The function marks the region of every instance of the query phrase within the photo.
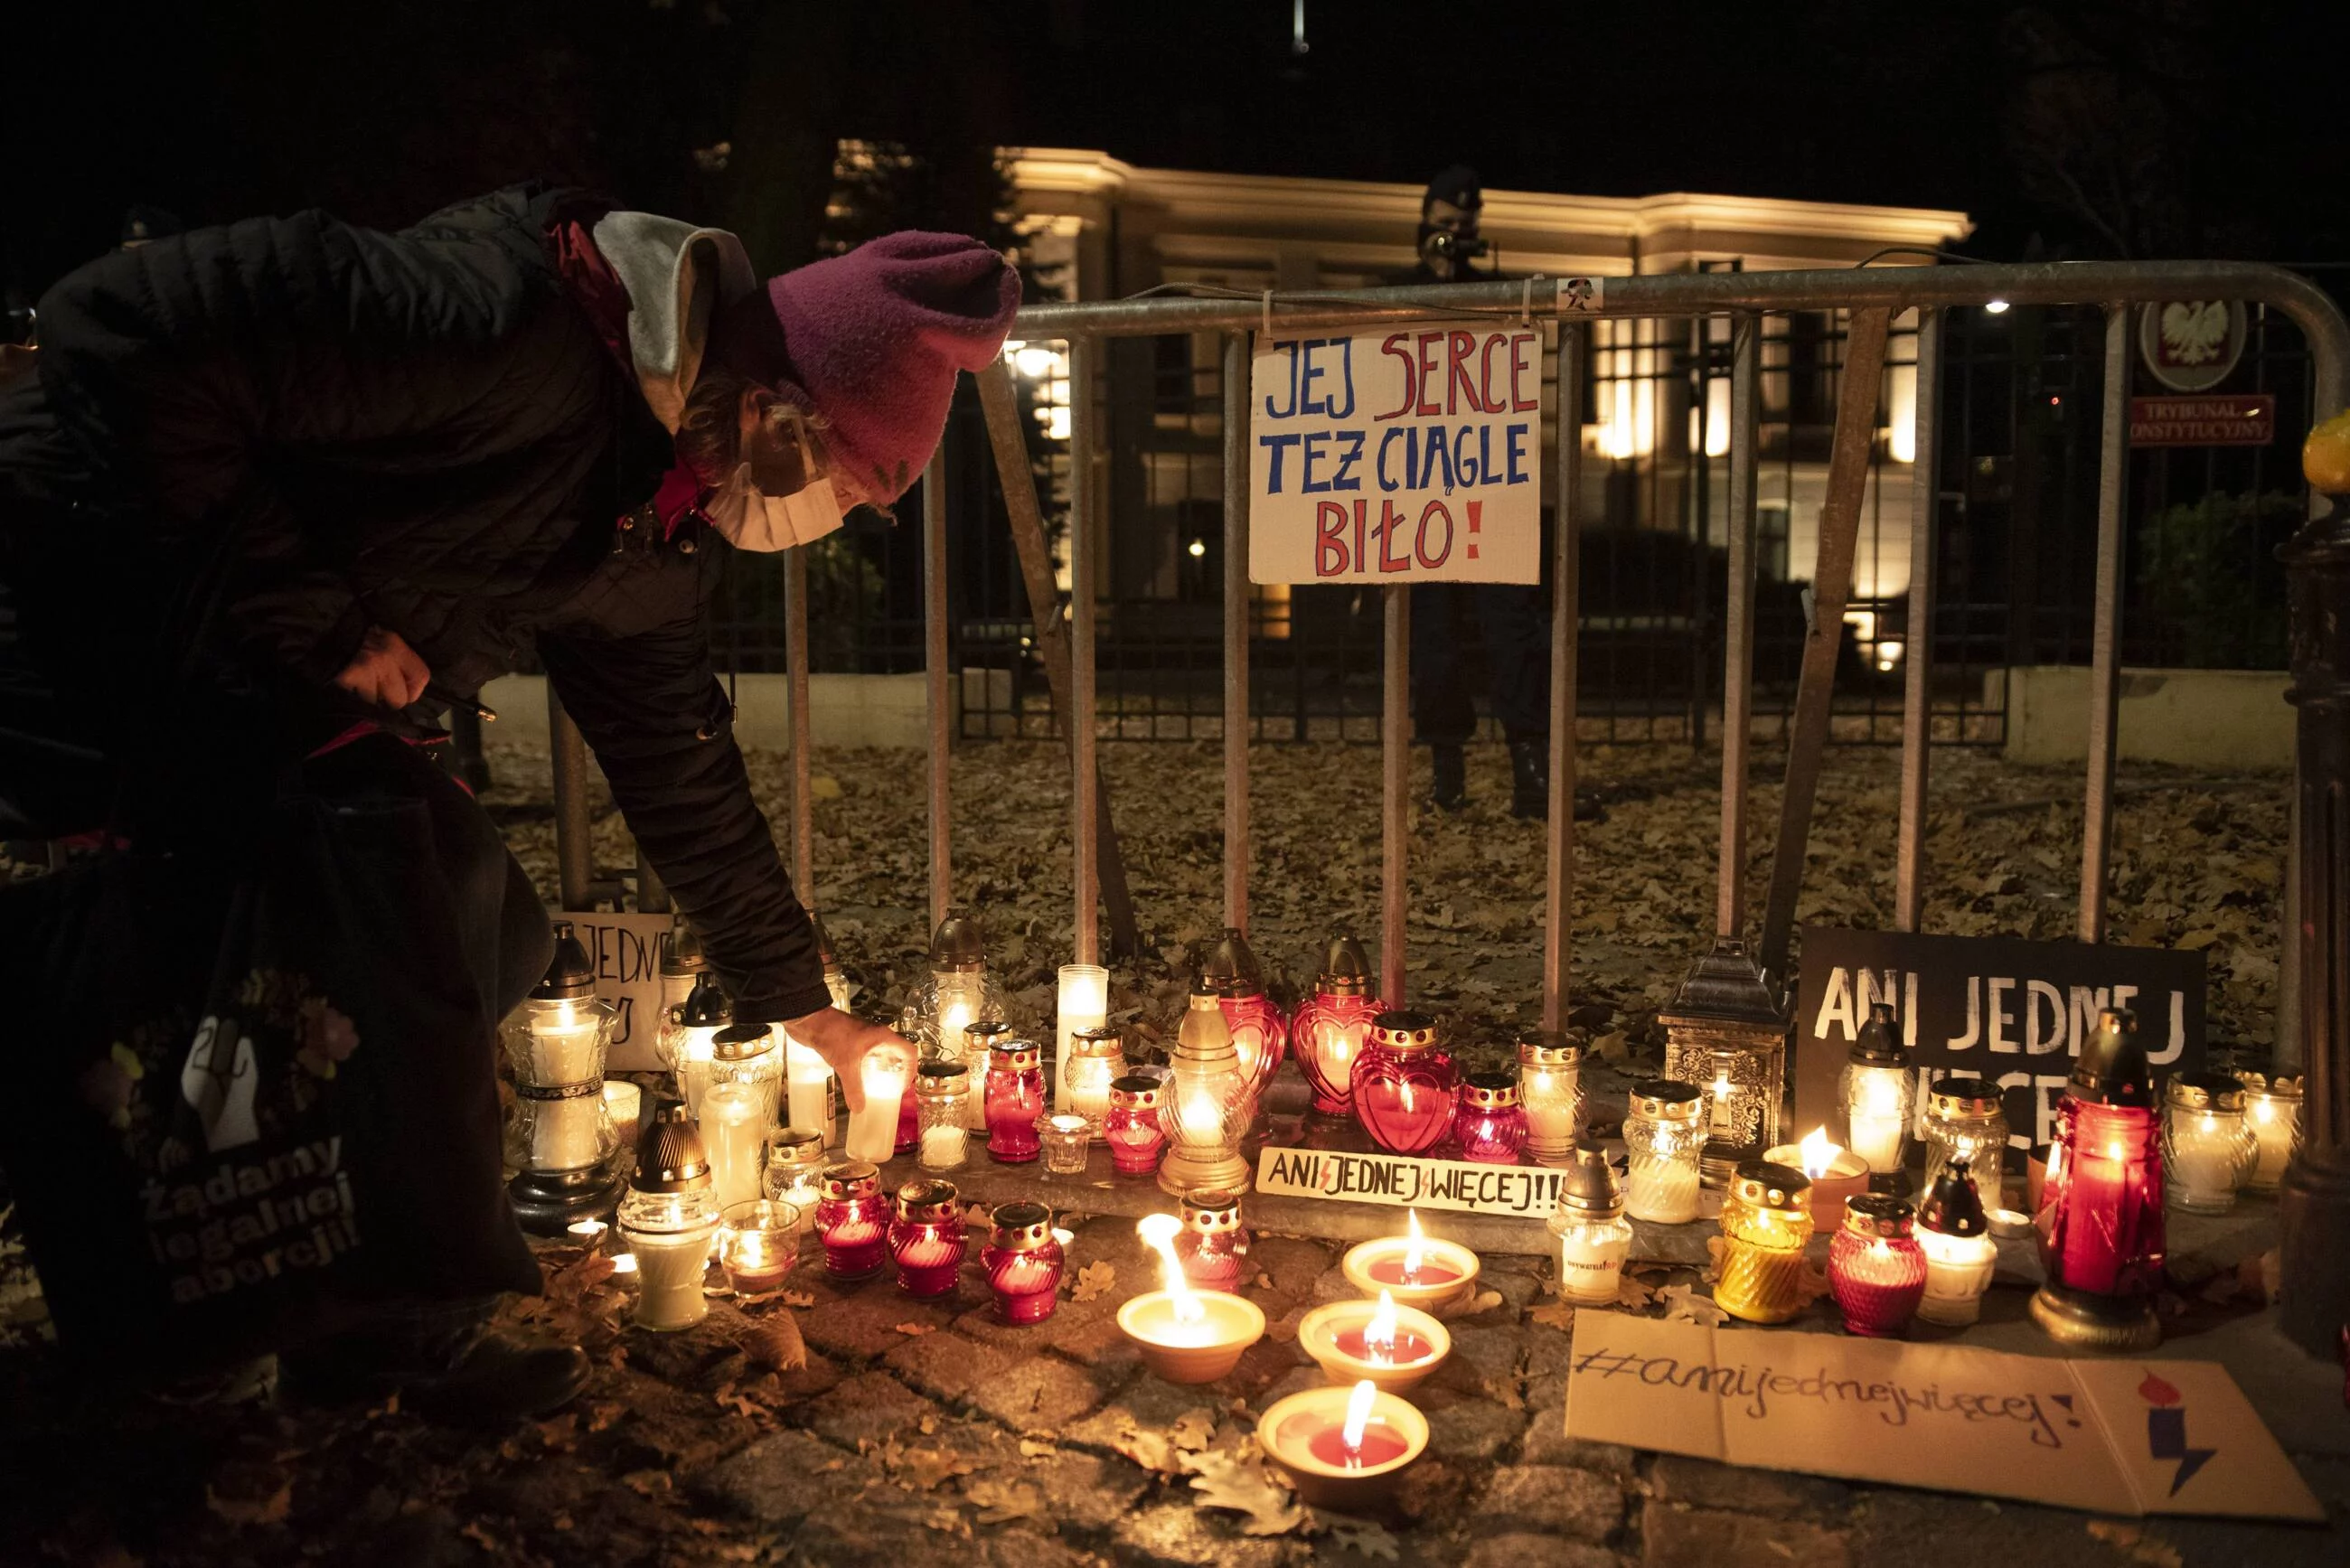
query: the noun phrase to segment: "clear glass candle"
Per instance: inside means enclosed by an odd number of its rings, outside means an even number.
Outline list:
[[[1720,1219],[1724,1245],[1713,1296],[1717,1304],[1733,1315],[1751,1322],[1773,1324],[1792,1320],[1804,1306],[1804,1249],[1813,1234],[1814,1220],[1804,1195],[1808,1179],[1794,1168],[1762,1161],[1749,1161],[1737,1168],[1725,1193]]]
[[[1000,1318],[1010,1324],[1034,1324],[1050,1317],[1057,1306],[1057,1292],[1065,1269],[1065,1252],[1054,1231],[1048,1210],[1041,1203],[1019,1201],[1000,1205],[993,1210],[990,1238],[980,1256]]]
[[[1352,1080],[1352,1096],[1357,1119],[1376,1144],[1391,1153],[1415,1156],[1432,1152],[1451,1133],[1458,1078],[1453,1058],[1440,1047],[1435,1019],[1421,1012],[1395,1010],[1380,1013],[1374,1022],[1369,1043],[1357,1061]]]
[[[715,1085],[704,1094],[700,1122],[709,1157],[713,1188],[722,1209],[759,1198],[767,1143],[775,1129],[767,1107],[755,1086],[745,1084]]]
[[[962,1031],[960,1051],[947,1054],[949,1059],[960,1059],[966,1064],[969,1080],[966,1127],[982,1135],[989,1131],[986,1112],[986,1085],[996,1047],[1014,1043],[1017,1037],[1011,1024],[995,1019],[972,1022]]]
[[[721,1211],[717,1254],[731,1286],[738,1295],[757,1295],[781,1289],[797,1257],[802,1212],[788,1202],[759,1199],[732,1205]]]
[[[552,1172],[587,1169],[602,1165],[614,1150],[614,1137],[602,1096],[606,1054],[616,1011],[589,993],[578,996],[531,997],[506,1020],[502,1030],[514,1073],[516,1101],[507,1151],[519,1168]]]
[[[1036,1159],[1040,1147],[1038,1123],[1044,1108],[1044,1091],[1039,1048],[1032,1042],[1011,1040],[992,1047],[985,1092],[989,1156],[998,1163],[1025,1163]]]
[[[951,1182],[927,1178],[902,1185],[896,1195],[895,1214],[889,1229],[888,1243],[897,1266],[897,1283],[906,1293],[919,1299],[935,1299],[953,1293],[967,1250],[967,1235],[957,1189]]]
[[[1293,1022],[1292,1037],[1299,1065],[1312,1090],[1314,1109],[1326,1115],[1343,1116],[1351,1110],[1351,1079],[1354,1064],[1367,1045],[1373,1019],[1386,1008],[1373,994],[1369,964],[1359,945],[1351,937],[1336,936],[1330,941],[1314,994],[1300,1006]]]
[[[1186,1280],[1193,1288],[1238,1294],[1244,1273],[1243,1261],[1252,1239],[1243,1222],[1240,1195],[1223,1189],[1193,1189],[1180,1197],[1183,1229],[1175,1244]]]
[[[827,1161],[822,1138],[814,1131],[801,1127],[784,1127],[773,1133],[766,1145],[761,1186],[764,1198],[789,1203],[799,1211],[802,1230],[812,1227],[815,1210],[822,1197],[821,1176]]]
[[[1954,1075],[1934,1082],[1926,1091],[1926,1111],[1921,1124],[1926,1160],[1920,1189],[1929,1190],[1944,1168],[1954,1158],[1965,1158],[1979,1188],[1987,1186],[1996,1199],[2011,1133],[2002,1111],[2002,1093],[1996,1085],[1974,1075]]]
[[[1877,1175],[1901,1169],[1903,1147],[1914,1109],[1914,1081],[1907,1051],[1902,1046],[1891,1006],[1881,1002],[1872,1004],[1870,1019],[1863,1025],[1842,1074],[1840,1099],[1849,1127],[1846,1146]]]
[[[702,1285],[720,1216],[702,1137],[681,1100],[660,1101],[640,1134],[635,1176],[618,1207],[615,1227],[635,1258],[639,1292],[631,1320],[640,1326],[660,1331],[681,1330],[702,1321],[708,1309]]]
[[[1580,1076],[1583,1048],[1562,1033],[1532,1028],[1520,1033],[1517,1042],[1520,1097],[1527,1126],[1526,1152],[1543,1166],[1563,1166],[1574,1161],[1584,1110]]]
[[[1961,1157],[1945,1161],[1919,1208],[1916,1235],[1927,1263],[1926,1287],[1917,1312],[1920,1319],[1939,1325],[1960,1326],[1976,1322],[1996,1263],[1996,1247],[1970,1161]]]
[[[1111,1084],[1123,1073],[1124,1050],[1121,1032],[1101,1024],[1074,1029],[1065,1047],[1063,1075],[1066,1098],[1056,1101],[1059,1110],[1083,1117],[1096,1137],[1103,1131],[1108,1113]]]
[[[864,1109],[850,1113],[843,1149],[847,1158],[878,1165],[885,1162],[894,1154],[902,1101],[912,1075],[913,1062],[903,1045],[889,1043],[868,1051],[859,1069],[866,1099]]]
[[[833,1075],[829,1065],[816,1051],[793,1038],[779,1025],[785,1039],[785,1125],[816,1132],[821,1143],[830,1144],[836,1134],[832,1088]]]
[[[709,1089],[730,1085],[741,1085],[751,1090],[760,1101],[760,1119],[765,1127],[778,1126],[784,1097],[785,1053],[773,1027],[765,1024],[736,1024],[719,1030],[713,1036],[706,1082]]]
[[[1628,1154],[1624,1210],[1633,1218],[1657,1223],[1676,1224],[1690,1222],[1698,1217],[1700,1180],[1700,1158],[1708,1136],[1702,1120],[1703,1096],[1696,1085],[1666,1078],[1638,1083],[1631,1091],[1623,1131]]]
[[[1072,963],[1058,970],[1053,1106],[1056,1112],[1094,1116],[1106,1113],[1107,1077],[1116,1075],[1115,1066],[1100,1078],[1096,1109],[1090,1111],[1077,1100],[1078,1089],[1070,1074],[1077,1058],[1073,1048],[1080,1032],[1103,1029],[1107,1021],[1108,971],[1101,966]]]
[[[656,1056],[669,1072],[691,1115],[698,1116],[717,1033],[733,1023],[732,1003],[714,972],[704,969],[692,979],[686,999],[667,1015],[655,1039]]]
[[[1559,1199],[1546,1224],[1558,1245],[1560,1295],[1572,1304],[1612,1307],[1617,1303],[1621,1272],[1633,1241],[1630,1221],[1624,1217],[1624,1202],[1603,1149],[1586,1145],[1578,1147],[1565,1165]]]
[[[1048,1178],[1082,1178],[1087,1170],[1091,1133],[1086,1117],[1071,1113],[1046,1116],[1037,1129],[1044,1171]]]
[[[1113,1080],[1104,1135],[1110,1150],[1115,1172],[1123,1176],[1148,1176],[1156,1172],[1167,1140],[1160,1125],[1160,1079],[1139,1075],[1128,1075]]]
[[[1246,1188],[1250,1175],[1247,1161],[1240,1155],[1240,1139],[1253,1116],[1254,1099],[1240,1070],[1219,999],[1211,992],[1194,992],[1180,1026],[1168,1076],[1159,1088],[1160,1127],[1168,1144],[1158,1175],[1161,1189],[1180,1195],[1196,1187]]]
[[[880,1192],[879,1169],[868,1161],[838,1161],[825,1168],[821,1179],[822,1194],[814,1220],[829,1276],[841,1281],[864,1280],[879,1272],[890,1260],[888,1233],[892,1210],[889,1201]]]
[[[1887,1195],[1861,1194],[1847,1199],[1844,1222],[1831,1241],[1828,1273],[1831,1292],[1842,1311],[1847,1333],[1868,1337],[1901,1337],[1917,1312],[1928,1285],[1929,1262],[1915,1234],[1914,1212],[1908,1201]]]
[[[2256,1070],[2243,1070],[2237,1075],[2243,1087],[2246,1121],[2254,1132],[2259,1151],[2253,1168],[2242,1184],[2247,1190],[2273,1191],[2278,1188],[2294,1148],[2299,1144],[2303,1087],[2301,1078],[2289,1075],[2271,1076]]]
[[[947,1173],[962,1168],[966,1161],[970,1134],[963,1122],[968,1097],[966,1067],[960,1061],[935,1060],[920,1063],[917,1071],[914,1099],[919,1116],[919,1167],[928,1172]]]
[[[1461,1158],[1471,1162],[1510,1165],[1517,1164],[1527,1137],[1526,1118],[1520,1105],[1516,1076],[1507,1073],[1470,1074],[1459,1085],[1453,1133]]]
[[[2233,1208],[2237,1189],[2254,1168],[2259,1155],[2258,1138],[2244,1115],[2244,1092],[2234,1077],[2201,1073],[2171,1076],[2166,1087],[2164,1160],[2168,1174],[2168,1200],[2172,1206],[2190,1212],[2222,1213]]]

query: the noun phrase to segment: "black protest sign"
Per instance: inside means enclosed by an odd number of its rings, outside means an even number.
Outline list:
[[[1794,1033],[1793,1136],[1824,1124],[1839,1143],[1846,1137],[1837,1080],[1872,1002],[1890,1002],[1921,1081],[1970,1073],[2001,1085],[2011,1135],[2010,1169],[2021,1168],[2024,1150],[2043,1156],[2071,1063],[2094,1028],[2102,1006],[2131,1007],[2157,1079],[2201,1068],[2205,1054],[2205,963],[2201,952],[2012,939],[1936,936],[1807,927],[1804,930]]]

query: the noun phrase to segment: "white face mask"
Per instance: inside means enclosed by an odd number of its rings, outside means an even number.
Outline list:
[[[786,497],[769,497],[756,488],[749,463],[744,463],[701,506],[701,511],[729,542],[746,552],[771,553],[810,543],[842,526],[843,513],[829,478],[820,478]]]

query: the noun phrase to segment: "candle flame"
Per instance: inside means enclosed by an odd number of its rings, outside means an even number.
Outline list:
[[[639,1260],[631,1253],[624,1253],[612,1258],[613,1272],[617,1274],[625,1274],[637,1272]]]
[[[1377,1310],[1365,1328],[1363,1337],[1367,1356],[1372,1361],[1383,1364],[1392,1364],[1398,1334],[1398,1316],[1390,1292],[1381,1289]]]
[[[1409,1244],[1403,1260],[1401,1275],[1403,1282],[1413,1285],[1418,1282],[1424,1254],[1424,1234],[1415,1209],[1408,1209],[1408,1224]]]
[[[569,1233],[585,1238],[594,1238],[602,1234],[608,1228],[605,1222],[591,1218],[574,1222],[567,1228]]]
[[[1342,1433],[1343,1446],[1351,1452],[1360,1449],[1373,1407],[1377,1392],[1376,1384],[1367,1379],[1356,1383],[1349,1398]]]
[[[1799,1141],[1798,1149],[1802,1169],[1808,1179],[1817,1179],[1828,1174],[1841,1148],[1830,1142],[1823,1124]]]
[[[1190,1287],[1174,1248],[1174,1239],[1182,1231],[1182,1222],[1178,1217],[1159,1212],[1144,1217],[1138,1224],[1138,1233],[1160,1257],[1164,1287],[1170,1299],[1174,1317],[1178,1323],[1197,1324],[1206,1320],[1205,1307]]]
[[[553,1027],[559,1030],[576,1027],[577,1019],[574,1002],[568,999],[559,1001],[555,1015]]]

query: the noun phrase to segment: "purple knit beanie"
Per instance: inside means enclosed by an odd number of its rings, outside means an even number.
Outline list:
[[[1020,278],[999,254],[970,236],[907,230],[882,236],[841,254],[780,275],[722,311],[713,326],[710,353],[719,362],[765,385],[796,387],[827,423],[824,439],[842,471],[856,478],[874,502],[886,504],[903,494],[931,458],[942,435],[957,371],[978,371],[996,358],[1020,301]]]

